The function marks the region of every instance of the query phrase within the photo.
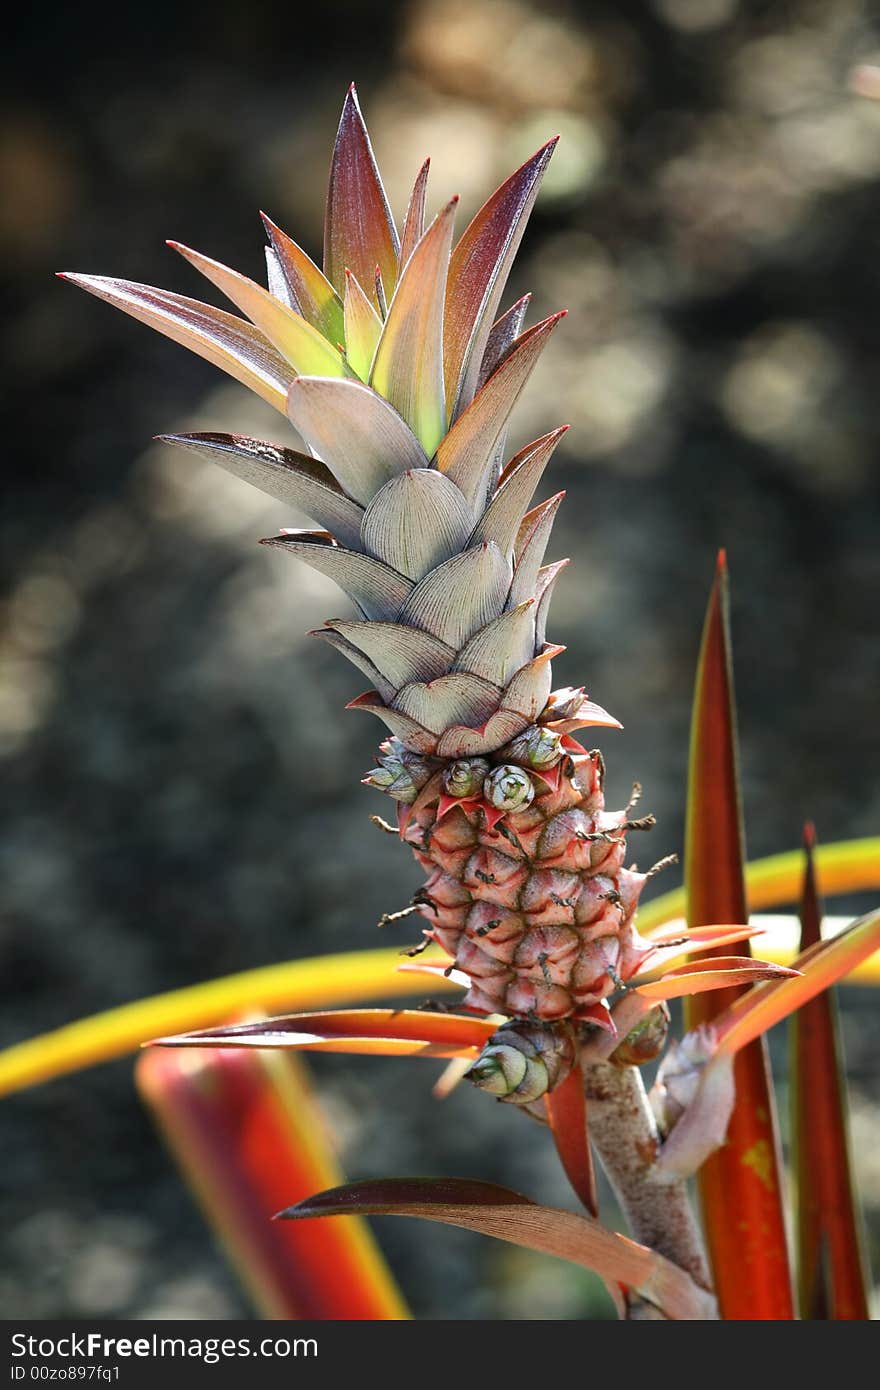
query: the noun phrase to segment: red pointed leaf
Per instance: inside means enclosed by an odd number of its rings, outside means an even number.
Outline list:
[[[370,1053],[409,1054],[452,1057],[478,1052],[494,1030],[495,1025],[483,1020],[458,1015],[405,1009],[357,1009],[298,1014],[204,1030],[154,1040],[152,1045],[166,1047],[257,1048],[297,1048],[311,1050]]]
[[[779,1143],[769,1066],[763,1040],[758,1040],[737,1058],[735,1070],[736,1099],[725,1142],[701,1167],[698,1178],[708,1244],[723,1318],[727,1320],[787,1320],[793,1318],[793,1302],[781,1195]],[[726,559],[721,553],[703,631],[692,719],[685,863],[688,925],[692,928],[719,922],[746,922],[747,914],[734,695],[728,619]],[[689,1028],[710,1022],[740,993],[741,987],[696,994],[685,1002]],[[703,969],[711,969],[711,953],[704,961]]]
[[[576,1064],[564,1081],[545,1096],[545,1108],[548,1122],[560,1160],[574,1190],[592,1216],[598,1216],[598,1203],[595,1174],[588,1134],[588,1119],[584,1088],[584,1077],[580,1065]]]
[[[791,1042],[792,1074],[792,1127],[797,1199],[796,1223],[797,1277],[801,1319],[814,1320],[866,1320],[869,1316],[857,1205],[850,1165],[847,1125],[846,1084],[834,997],[826,991],[799,1009],[793,1016]],[[801,908],[801,945],[803,949],[820,943],[822,910],[817,891],[813,853],[815,837],[811,826],[805,832],[806,863]]]
[[[387,1179],[354,1183],[318,1194],[280,1213],[283,1218],[298,1219],[351,1213],[419,1217],[476,1231],[595,1270],[607,1281],[627,1286],[662,1309],[669,1318],[713,1318],[715,1300],[691,1280],[689,1275],[657,1253],[599,1225],[593,1218],[538,1205],[517,1193],[495,1185],[464,1179]]]

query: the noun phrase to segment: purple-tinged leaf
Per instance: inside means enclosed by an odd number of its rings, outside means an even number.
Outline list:
[[[531,298],[529,293],[519,299],[507,312],[497,319],[490,332],[484,353],[477,385],[478,391],[500,365],[515,341],[523,331],[524,324]]]
[[[353,272],[361,285],[372,292],[378,266],[387,294],[393,291],[397,280],[399,241],[365,124],[360,109],[353,83],[346,96],[332,157],[325,218],[324,251],[324,274],[341,296],[344,290],[344,273],[347,267]]]
[[[244,436],[219,433],[192,433],[188,434],[156,436],[159,442],[179,446],[217,464],[233,475],[254,486],[276,500],[304,512],[330,531],[343,544],[359,550],[363,509],[344,494],[333,476],[322,462],[295,451]]]
[[[338,381],[316,376],[299,376],[290,386],[287,404],[288,418],[310,446],[324,461],[349,495],[366,506],[389,480],[409,470],[426,468],[427,459],[413,433],[392,406],[368,386],[353,380]]]
[[[673,1319],[710,1319],[716,1316],[713,1296],[697,1286],[686,1272],[654,1251],[604,1227],[588,1216],[538,1205],[510,1189],[466,1179],[386,1179],[353,1183],[314,1195],[279,1214],[286,1220],[352,1214],[420,1217],[486,1234],[594,1270],[604,1279],[633,1290]]]
[[[337,633],[359,650],[380,670],[384,678],[396,689],[412,681],[429,680],[447,671],[454,658],[454,650],[431,634],[409,626],[388,622],[359,622],[352,620],[329,620],[326,627]],[[319,629],[315,635],[323,637],[326,633]]]
[[[338,546],[316,543],[308,532],[281,535],[265,539],[260,543],[285,550],[332,580],[349,595],[358,606],[366,619],[385,621],[395,617],[413,589],[411,582],[374,558]]]
[[[479,726],[496,711],[500,702],[501,691],[498,686],[470,673],[453,673],[438,677],[427,683],[409,684],[399,691],[394,701],[395,707],[403,711],[423,726],[440,735],[456,723],[472,727]]]
[[[436,467],[459,487],[476,513],[483,510],[488,493],[494,485],[497,452],[514,406],[555,326],[564,315],[559,313],[541,322],[520,337],[497,370],[482,388],[468,408],[462,413],[437,448]]]
[[[472,672],[503,687],[534,655],[534,600],[529,600],[493,620],[471,638],[455,657],[456,670]]]
[[[556,494],[546,503],[528,514],[532,519],[525,535],[521,524],[514,545],[517,558],[508,604],[513,606],[529,597],[536,596],[546,549],[557,513],[565,494],[561,492]],[[554,571],[553,575],[547,575],[541,593],[545,591],[551,580],[569,561],[563,560],[548,568]]]
[[[400,250],[400,268],[401,274],[424,232],[427,183],[431,159],[426,159],[421,167],[417,176],[407,209],[402,230]]]
[[[473,399],[488,339],[513,260],[537,195],[543,173],[557,142],[555,138],[540,149],[505,181],[476,214],[452,253],[446,299],[444,339],[445,378],[449,418],[454,419]]]
[[[449,480],[433,469],[417,468],[400,473],[383,486],[367,506],[362,527],[363,548],[416,582],[431,570],[463,549],[473,526],[473,518],[461,493]]]
[[[510,567],[496,544],[487,542],[456,555],[428,573],[412,591],[399,616],[399,621],[428,631],[457,650],[477,631],[485,626],[501,609],[510,584]]]
[[[434,753],[438,745],[437,736],[400,711],[395,710],[384,702],[378,689],[366,692],[348,703],[345,708],[368,712],[376,716],[398,737],[413,751],[429,755]]]
[[[541,479],[554,450],[569,427],[563,426],[522,449],[502,475],[501,484],[475,529],[472,541],[494,541],[505,556],[511,556],[524,514]]]
[[[261,331],[250,323],[216,307],[153,287],[108,277],[61,273],[59,277],[77,285],[159,331],[228,373],[280,411],[285,414],[287,391],[294,376],[290,366]]]

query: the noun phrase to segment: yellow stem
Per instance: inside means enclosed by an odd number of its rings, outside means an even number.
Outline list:
[[[147,1039],[219,1024],[256,1007],[274,1012],[311,1009],[410,996],[423,992],[425,983],[417,976],[395,973],[401,957],[395,947],[292,961],[247,971],[126,1004],[12,1046],[0,1053],[0,1096],[133,1052]],[[880,837],[820,846],[816,854],[819,890],[825,897],[880,888]],[[798,900],[803,864],[802,850],[758,860],[746,868],[751,907],[756,910],[792,903]],[[680,888],[648,903],[640,912],[639,926],[644,931],[684,915],[684,893]],[[792,953],[774,947],[772,932],[760,939],[762,956],[785,963]],[[880,963],[875,959],[860,966],[858,982],[880,984]],[[434,991],[458,990],[456,983],[438,977],[431,983]]]

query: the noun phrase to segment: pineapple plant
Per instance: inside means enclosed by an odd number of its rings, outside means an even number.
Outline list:
[[[580,731],[621,727],[582,687],[553,688],[551,663],[565,650],[546,636],[554,586],[567,560],[544,561],[562,494],[533,503],[563,426],[507,456],[511,415],[562,312],[527,328],[528,295],[504,309],[504,287],[556,141],[545,144],[495,191],[454,244],[455,198],[426,220],[427,160],[397,230],[353,86],[345,100],[330,168],[322,267],[267,217],[267,288],[200,253],[171,242],[245,317],[150,286],[90,275],[63,276],[218,365],[286,416],[310,451],[227,433],[160,435],[183,452],[197,453],[313,519],[316,529],[286,529],[265,541],[332,579],[354,604],[355,616],[328,619],[314,634],[348,658],[371,683],[348,707],[370,713],[386,727],[375,765],[362,780],[396,803],[396,826],[372,817],[408,845],[427,876],[409,907],[385,920],[421,915],[430,958],[401,968],[450,977],[465,990],[459,1014],[387,1008],[315,1013],[209,1028],[155,1040],[170,1047],[295,1047],[448,1057],[447,1090],[460,1076],[548,1124],[565,1171],[588,1216],[538,1206],[515,1192],[468,1180],[400,1180],[335,1187],[280,1213],[295,1220],[354,1211],[428,1216],[553,1253],[599,1271],[623,1316],[716,1317],[713,1274],[724,1317],[751,1316],[754,1263],[721,1265],[717,1232],[741,1242],[742,1226],[764,1263],[760,1317],[792,1317],[779,1185],[753,1190],[758,1151],[774,1172],[773,1113],[760,1034],[868,956],[880,940],[877,912],[797,959],[804,972],[727,951],[757,933],[746,921],[723,558],[707,616],[698,687],[690,844],[689,928],[665,919],[641,935],[635,917],[645,883],[666,861],[643,873],[626,865],[628,833],[651,828],[653,817],[634,815],[640,788],[622,810],[605,809],[603,755]],[[666,1048],[670,998],[723,990],[722,1003],[665,1055],[649,1099],[639,1069]],[[723,1146],[733,1114],[729,1161],[708,1205],[712,1269],[690,1204],[686,1180]],[[595,1145],[639,1245],[600,1227],[590,1143]],[[171,1064],[146,1058],[140,1066],[152,1104],[172,1076],[174,1123],[192,1110]],[[258,1181],[275,1183],[275,1140]],[[749,1217],[733,1229],[725,1213],[742,1201]],[[210,1143],[199,1148],[198,1176],[216,1160]]]
[[[196,452],[313,518],[319,529],[286,531],[265,541],[328,576],[352,599],[357,616],[329,619],[316,633],[365,673],[372,688],[350,702],[388,727],[375,767],[363,780],[397,802],[398,831],[428,875],[412,907],[426,919],[425,937],[441,947],[467,982],[466,1009],[546,1026],[584,1021],[610,1027],[606,997],[634,974],[649,951],[633,924],[646,874],[625,868],[627,832],[652,823],[604,807],[602,754],[572,737],[578,730],[619,728],[618,721],[576,687],[552,691],[551,662],[565,649],[546,639],[550,602],[565,560],[544,563],[562,493],[533,506],[533,497],[565,428],[557,428],[506,458],[510,415],[562,313],[526,328],[527,295],[501,313],[504,286],[556,141],[545,144],[499,187],[453,246],[455,197],[426,225],[427,160],[418,175],[398,234],[353,85],[346,96],[331,163],[322,268],[266,217],[268,289],[200,253],[169,242],[248,318],[161,290],[88,274],[65,277],[208,358],[287,415],[311,453],[246,437],[206,433],[160,436],[168,443]],[[484,1066],[473,1079],[495,1085]]]

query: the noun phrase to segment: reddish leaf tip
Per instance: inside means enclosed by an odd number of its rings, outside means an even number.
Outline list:
[[[813,850],[816,845],[816,831],[814,823],[811,820],[804,823],[802,843],[804,847],[808,852]]]
[[[716,572],[719,577],[726,576],[728,571],[727,553],[726,548],[722,547],[717,553],[716,568]]]

